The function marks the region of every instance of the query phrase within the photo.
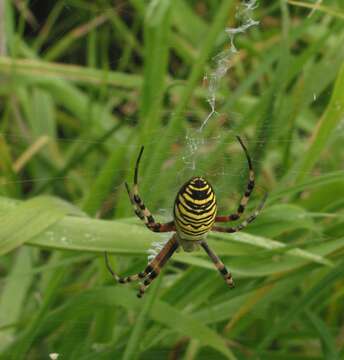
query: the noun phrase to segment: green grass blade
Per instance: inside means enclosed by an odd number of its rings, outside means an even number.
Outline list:
[[[114,187],[119,181],[120,172],[119,171],[122,167],[122,165],[125,160],[123,154],[125,150],[125,145],[118,143],[116,147],[112,152],[110,156],[107,160],[90,189],[88,193],[87,193],[83,202],[83,210],[89,215],[93,216],[100,210],[103,203],[109,195]]]
[[[33,280],[32,267],[32,253],[30,249],[22,248],[18,252],[14,263],[10,273],[6,279],[6,281],[1,293],[0,304],[0,328],[9,324],[15,324],[19,322],[21,318],[21,313],[25,305],[25,300],[28,294],[28,292]],[[13,327],[6,330],[0,331],[0,352],[14,340],[15,328]]]
[[[144,303],[141,309],[134,326],[132,330],[122,359],[125,360],[137,359],[139,355],[138,348],[147,323],[147,319],[151,310],[156,297],[158,289],[162,279],[162,277],[159,277],[154,284],[150,287],[150,293],[145,295]]]
[[[152,3],[147,7],[144,25],[144,38],[145,42],[144,59],[144,79],[142,89],[142,94],[140,110],[141,121],[140,128],[140,140],[142,144],[149,145],[149,141],[153,130],[160,128],[162,108],[162,102],[164,95],[166,77],[166,73],[169,57],[170,16],[172,3],[168,0],[164,0],[157,3]]]
[[[60,269],[59,271],[54,273],[54,275],[51,279],[47,289],[46,290],[43,302],[40,307],[38,311],[35,312],[32,319],[27,326],[15,347],[9,352],[13,355],[15,359],[25,359],[33,341],[34,341],[35,337],[38,332],[40,326],[54,300],[55,300],[56,294],[60,289],[61,285],[67,269]]]
[[[0,56],[0,74],[5,75],[13,75],[14,70],[17,77],[33,81],[37,81],[37,84],[57,80],[55,79],[66,80],[81,84],[93,85],[97,86],[104,85],[116,86],[129,89],[138,89],[142,84],[142,77],[138,75],[128,74],[121,72],[108,71],[105,77],[103,72],[105,71],[89,67],[85,68],[80,66],[74,65],[55,63],[48,63],[40,60],[26,59],[13,59],[8,57]]]
[[[309,147],[301,161],[298,172],[298,176],[296,180],[298,183],[304,180],[318,160],[321,154],[325,148],[332,134],[342,119],[344,114],[344,65],[342,65],[337,78],[331,98],[330,102],[325,112],[321,118],[315,130],[312,135],[311,142]]]
[[[173,308],[172,306],[156,298],[149,312],[149,318],[171,329],[178,334],[184,335],[194,339],[198,339],[203,346],[209,346],[224,354],[226,358],[234,360],[236,358],[226,344],[223,338],[213,330],[191,316]],[[81,317],[82,312],[88,311],[88,304],[93,304],[93,306],[119,306],[128,310],[136,310],[142,308],[142,301],[136,298],[135,292],[119,285],[115,287],[106,287],[90,290],[78,295],[54,313],[47,316],[45,324],[42,325],[41,331],[44,331],[47,323],[59,323],[59,319],[64,318],[69,318],[76,313]]]
[[[332,270],[324,277],[319,281],[299,299],[293,307],[289,309],[282,319],[275,325],[272,326],[270,330],[260,343],[257,348],[258,352],[259,352],[266,348],[271,342],[279,333],[287,328],[297,316],[308,307],[315,303],[321,295],[328,291],[329,287],[333,286],[334,282],[343,277],[344,275],[344,262],[342,261],[336,265],[336,267]]]
[[[324,356],[327,359],[335,360],[339,359],[339,355],[338,352],[336,348],[336,341],[331,334],[327,326],[323,320],[318,316],[309,310],[305,311],[307,317],[319,335],[322,341]]]

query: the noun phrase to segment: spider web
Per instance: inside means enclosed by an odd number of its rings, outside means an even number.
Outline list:
[[[225,76],[230,75],[231,66],[231,60],[238,50],[235,45],[235,38],[237,34],[243,33],[253,26],[256,26],[258,22],[252,19],[252,12],[257,5],[256,1],[251,1],[247,2],[243,1],[238,7],[236,16],[240,25],[236,28],[228,28],[224,30],[228,37],[228,50],[222,51],[213,58],[213,66],[205,75],[205,80],[208,84],[208,94],[205,100],[209,105],[210,109],[198,129],[188,129],[187,133],[184,140],[186,146],[180,157],[184,165],[177,177],[180,182],[184,181],[190,175],[196,172],[202,173],[201,163],[200,160],[206,156],[205,148],[214,146],[223,139],[224,135],[220,134],[215,137],[210,138],[205,134],[207,130],[212,123],[218,121],[223,115],[228,116],[228,114],[222,114],[217,111],[219,101],[216,96],[222,81]],[[224,166],[219,168],[217,173],[211,175],[235,182],[240,179],[244,179],[246,162],[244,157],[240,156],[234,165],[229,169]],[[59,177],[51,178],[42,177],[26,180],[19,180],[18,182],[23,183],[27,182],[44,183],[48,180],[53,180],[57,183],[62,183],[67,179],[73,179],[73,173]],[[155,256],[167,240],[168,236],[161,234],[161,240],[151,244],[153,245],[148,251],[148,260]],[[73,144],[78,143],[82,145],[88,145],[98,143],[92,138],[84,138],[81,140],[69,139],[65,136],[56,139],[60,142]],[[157,210],[158,217],[170,219],[172,209],[163,207]],[[173,198],[178,190],[178,188],[169,188],[165,195],[170,200],[167,203],[173,204]],[[230,196],[229,189],[221,186],[215,190],[220,197],[226,197]],[[84,170],[82,173],[83,178],[90,182],[95,176],[95,172]],[[22,135],[8,134],[2,134],[8,137],[16,138],[16,141],[26,143],[26,139]],[[150,133],[151,143],[156,143],[159,136],[159,131]],[[338,126],[338,133],[344,134],[344,118]],[[113,188],[113,192],[124,191],[123,184],[119,184]],[[230,111],[231,115],[240,122],[242,115]],[[260,141],[258,140],[250,140],[244,139],[248,146]],[[317,100],[318,94],[312,94],[313,101]],[[36,142],[39,136],[30,138],[32,142]],[[14,182],[9,181],[0,185],[7,186]],[[154,189],[148,189],[147,196],[154,192]],[[219,163],[224,164],[224,154],[223,158],[219,159]],[[233,142],[228,141],[225,145],[229,145]],[[162,115],[169,116],[166,112]],[[271,125],[265,125],[271,129]],[[233,126],[229,124],[230,130]],[[184,115],[189,115],[190,111]],[[93,345],[97,348],[97,343]],[[275,141],[281,142],[281,139]],[[233,130],[233,138],[235,134]]]
[[[185,138],[186,149],[182,158],[185,166],[184,170],[190,170],[193,174],[197,169],[197,159],[199,155],[200,146],[204,145],[209,141],[204,135],[204,130],[210,120],[220,115],[216,110],[217,100],[217,93],[222,80],[231,68],[231,61],[233,57],[238,51],[235,45],[235,37],[237,34],[244,33],[250,28],[259,24],[259,21],[252,19],[253,11],[257,6],[257,0],[250,0],[248,1],[242,1],[237,7],[235,16],[240,26],[233,28],[226,28],[225,31],[229,39],[228,49],[222,51],[213,57],[212,62],[212,68],[205,75],[203,79],[207,86],[207,94],[206,101],[210,107],[210,111],[202,122],[200,127],[196,130],[188,129]],[[169,237],[162,235],[163,239],[160,241],[152,243],[152,247],[148,251],[148,262],[154,259],[154,258],[168,241]],[[220,169],[221,175],[224,175],[224,169]],[[184,176],[185,171],[182,171]],[[217,139],[212,139],[216,141]]]
[[[238,155],[230,169],[225,166],[225,155],[219,155],[219,166],[215,172],[207,174],[201,160],[206,158],[208,148],[214,147],[221,141],[225,141],[225,146],[233,144],[233,140],[224,140],[232,130],[233,139],[235,134],[232,120],[240,124],[243,115],[230,110],[224,114],[217,110],[222,99],[217,99],[218,90],[225,76],[230,76],[233,57],[239,52],[236,43],[236,35],[244,33],[253,27],[258,25],[258,21],[254,20],[254,9],[258,6],[255,0],[250,1],[242,1],[237,7],[235,16],[239,25],[234,28],[226,28],[223,32],[228,39],[227,48],[213,57],[211,66],[204,76],[204,82],[207,87],[207,95],[203,101],[209,105],[209,111],[196,129],[188,128],[183,143],[182,150],[178,156],[183,166],[178,169],[176,184],[181,184],[188,178],[196,174],[225,179],[227,183],[238,183],[239,179],[245,182],[245,158],[238,153],[232,155]],[[228,118],[228,112],[232,119],[228,124],[226,133],[208,137],[207,131],[211,125],[220,121],[222,116]],[[63,182],[68,179],[73,179],[74,174],[69,174],[59,177],[37,177],[26,180],[17,180],[21,183],[44,183],[52,180],[56,183]],[[78,140],[64,136],[56,139],[58,142],[72,145],[89,145],[99,143],[92,138],[85,138]],[[161,234],[161,242],[153,243],[149,250],[149,259],[156,254],[166,240],[165,235]],[[162,207],[158,209],[151,209],[163,219],[171,219],[172,208]],[[164,195],[168,201],[165,203],[173,204],[175,194],[179,190],[178,185],[174,185]],[[229,188],[219,184],[215,190],[219,197],[231,197]],[[83,169],[80,173],[85,181],[91,182],[95,175],[94,170]],[[23,135],[9,134],[2,134],[18,143],[27,141]],[[150,144],[155,144],[160,135],[160,130],[150,132]],[[124,190],[123,183],[113,186],[113,194]],[[260,143],[257,139],[245,140],[246,145],[251,148],[254,143]],[[338,133],[343,133],[344,127],[344,119],[338,126]],[[7,186],[14,184],[12,180],[6,180],[0,185]],[[184,117],[192,115],[199,116],[199,114],[188,110]],[[154,192],[153,188],[147,190],[143,197],[148,196]],[[312,97],[314,102],[318,100],[318,95],[313,92]],[[167,118],[172,112],[165,111],[162,116]],[[173,139],[169,143],[180,143],[181,139]],[[34,143],[40,139],[34,136],[30,140]],[[270,130],[274,128],[270,123],[265,126]],[[232,195],[232,200],[238,200],[237,195]],[[135,144],[127,147],[136,148]],[[281,142],[281,139],[275,141]]]

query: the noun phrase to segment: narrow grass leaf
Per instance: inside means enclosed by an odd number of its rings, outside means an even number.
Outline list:
[[[310,310],[305,311],[307,317],[319,335],[321,339],[323,347],[324,357],[327,359],[335,360],[339,359],[339,355],[336,346],[336,339],[332,336],[328,327],[322,319]]]
[[[215,349],[230,359],[234,360],[236,358],[226,344],[224,339],[213,330],[206,326],[201,322],[196,320],[190,315],[185,314],[159,299],[155,299],[153,304],[149,313],[149,317],[153,320],[171,329],[176,333],[195,339],[199,340],[203,346],[209,346]],[[142,306],[142,301],[136,298],[135,292],[124,287],[118,286],[114,287],[110,287],[94,289],[80,294],[54,313],[47,316],[41,330],[43,332],[47,323],[59,323],[59,319],[72,317],[76,310],[79,315],[86,311],[89,311],[89,303],[93,306],[113,306],[118,305],[129,310],[136,310]]]
[[[147,319],[151,311],[157,292],[162,279],[161,275],[151,287],[149,294],[146,294],[146,298],[144,299],[144,303],[136,320],[127,343],[123,356],[123,360],[137,359],[139,354],[139,345],[144,332],[145,327],[147,323]]]
[[[142,89],[142,95],[140,107],[141,125],[140,123],[141,133],[140,140],[142,144],[149,144],[151,134],[154,129],[160,128],[162,108],[162,101],[164,96],[166,77],[166,73],[168,65],[169,55],[169,37],[171,24],[170,17],[172,2],[164,0],[157,3],[152,3],[147,7],[144,25],[145,53],[144,51],[144,79]]]
[[[33,279],[31,253],[31,249],[25,248],[21,248],[18,252],[14,263],[2,289],[0,301],[0,327],[3,327],[9,324],[15,324],[21,321],[21,313],[25,304],[25,300],[26,298]],[[11,327],[12,328],[0,330],[0,352],[14,340],[15,328]]]
[[[13,59],[8,57],[0,56],[0,74],[5,75],[12,75],[15,71],[16,76],[38,81],[39,82],[44,79],[53,81],[58,79],[62,80],[66,80],[80,84],[97,85],[106,85],[125,88],[128,89],[139,89],[142,83],[142,77],[138,75],[128,74],[121,72],[108,71],[105,78],[104,71],[90,67],[84,67],[75,65],[47,62],[35,59]]]
[[[318,160],[322,152],[325,148],[328,142],[330,137],[339,123],[343,119],[344,113],[344,63],[339,71],[329,105],[320,120],[312,135],[309,148],[306,152],[301,161],[298,172],[297,183],[299,183],[304,180]]]
[[[270,331],[267,333],[257,348],[258,352],[259,352],[266,348],[271,342],[281,331],[285,331],[295,318],[303,311],[308,307],[315,303],[321,295],[328,290],[329,287],[333,286],[335,281],[336,281],[344,276],[344,262],[342,261],[335,266],[330,272],[319,281],[309,290],[301,297],[297,301],[287,312],[279,322],[271,327]]]

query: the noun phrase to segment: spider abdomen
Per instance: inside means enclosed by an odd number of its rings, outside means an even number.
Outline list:
[[[177,232],[181,238],[188,240],[201,240],[214,224],[217,210],[216,197],[210,184],[203,177],[194,177],[182,186],[177,195],[174,206],[174,218]]]

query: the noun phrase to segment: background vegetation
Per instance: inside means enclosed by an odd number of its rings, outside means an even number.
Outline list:
[[[83,0],[33,1],[1,1],[0,36],[0,194],[0,359],[46,359],[58,352],[61,359],[251,359],[339,359],[344,357],[344,264],[343,260],[344,240],[344,130],[344,6],[341,0],[309,2],[262,1],[252,14],[261,23],[235,38],[236,53],[228,58],[230,69],[218,84],[216,113],[201,132],[197,131],[209,113],[207,81],[201,80],[214,69],[214,56],[229,48],[230,42],[224,28],[240,25],[239,2],[228,0],[87,1]],[[136,298],[137,284],[122,286],[114,283],[105,268],[102,253],[110,251],[113,266],[121,275],[140,271],[147,262],[147,251],[154,241],[166,239],[165,235],[153,234],[134,218],[123,183],[133,178],[133,163],[142,144],[146,146],[140,176],[141,192],[148,206],[162,222],[170,218],[174,197],[180,186],[193,174],[205,175],[214,185],[222,214],[235,209],[246,182],[246,161],[234,137],[238,134],[242,136],[253,158],[259,181],[247,213],[256,207],[265,190],[269,190],[269,200],[259,219],[241,234],[211,234],[208,242],[233,272],[237,287],[230,291],[202,252],[189,254],[177,253],[141,301]]]

